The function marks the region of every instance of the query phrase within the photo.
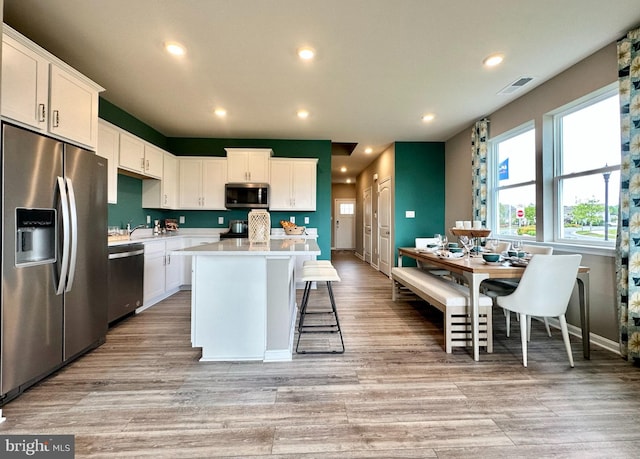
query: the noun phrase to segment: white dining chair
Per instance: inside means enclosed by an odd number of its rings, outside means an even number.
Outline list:
[[[483,283],[484,293],[493,298],[495,303],[495,298],[507,295],[514,291],[518,284],[518,280],[509,280],[491,279]],[[553,251],[553,247],[536,245],[523,245],[520,250],[533,255],[541,254],[546,255],[552,255]],[[504,312],[506,323],[506,336],[510,338],[511,319],[511,315],[506,309]],[[551,337],[551,330],[547,319],[543,318],[544,325],[548,336]],[[506,251],[510,250],[508,246],[505,250]]]
[[[535,255],[530,261],[516,289],[511,294],[496,298],[497,305],[509,311],[519,314],[523,360],[523,365],[527,368],[527,345],[531,316],[544,317],[555,317],[559,319],[563,339],[571,367],[574,367],[567,325],[565,316],[569,300],[574,287],[582,255],[576,254],[574,255]]]

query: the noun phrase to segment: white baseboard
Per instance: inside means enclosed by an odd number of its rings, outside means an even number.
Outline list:
[[[357,252],[354,252],[355,256],[361,260],[364,261],[364,256]]]
[[[619,343],[609,339],[593,333],[590,333],[590,344],[602,348],[611,352],[617,355],[620,355]],[[568,324],[568,330],[570,334],[577,337],[581,339],[582,337],[582,332],[581,328],[574,325]],[[549,318],[548,320],[550,326],[560,331],[560,328],[558,319]],[[536,318],[536,320],[540,320],[542,322],[541,320]]]
[[[292,361],[292,355],[290,349],[284,349],[282,350],[269,350],[265,351],[264,358],[264,362],[273,362]]]

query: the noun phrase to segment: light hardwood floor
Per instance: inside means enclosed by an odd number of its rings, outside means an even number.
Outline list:
[[[522,366],[517,326],[510,340],[504,337],[504,317],[496,310],[494,354],[481,353],[481,362],[474,362],[468,350],[456,349],[449,356],[443,350],[442,314],[420,302],[391,302],[391,281],[347,252],[334,253],[334,263],[343,280],[334,287],[347,352],[342,355],[298,355],[287,363],[198,363],[199,351],[190,347],[189,292],[182,292],[111,329],[105,344],[29,390],[3,408],[8,420],[0,426],[0,434],[75,434],[76,457],[157,457],[386,458],[464,458],[471,457],[512,458],[516,457],[635,458],[640,456],[640,371],[610,352],[594,348],[590,362],[583,359],[579,340],[572,338],[576,368],[570,369],[558,330],[548,339],[540,323],[534,324],[527,369]]]

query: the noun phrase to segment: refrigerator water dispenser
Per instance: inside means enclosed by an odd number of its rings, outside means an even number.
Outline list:
[[[25,266],[50,263],[55,263],[56,259],[55,253],[56,253],[55,243],[56,237],[56,209],[38,209],[16,208],[16,266]]]

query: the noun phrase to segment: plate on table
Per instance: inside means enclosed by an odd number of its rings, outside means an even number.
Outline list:
[[[484,260],[482,260],[483,263],[487,265],[494,266],[499,266],[503,264],[504,262],[504,260],[503,260],[492,262]]]
[[[513,259],[513,257],[510,261],[511,265],[515,267],[527,267],[528,265],[528,261],[524,259],[520,258]]]

